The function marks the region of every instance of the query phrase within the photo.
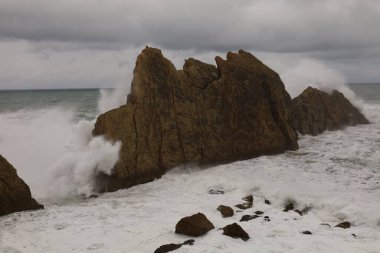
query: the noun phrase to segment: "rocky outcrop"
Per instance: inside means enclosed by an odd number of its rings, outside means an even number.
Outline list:
[[[368,124],[368,121],[359,110],[350,103],[350,101],[345,98],[343,94],[335,90],[330,95],[327,93],[311,87],[308,87],[306,90],[292,101],[293,107],[291,117],[291,121],[294,128],[302,134],[317,135],[326,130],[335,130],[343,128],[345,126],[351,126],[359,124]]]
[[[0,215],[4,215],[15,212],[27,210],[34,210],[43,208],[43,206],[39,204],[31,197],[31,193],[29,188],[22,179],[18,177],[16,169],[3,157],[0,154]]]
[[[202,235],[215,228],[214,227],[213,224],[209,221],[205,215],[201,213],[197,213],[197,214],[182,218],[176,225],[175,229],[175,233],[196,237]]]
[[[163,56],[159,49],[145,48],[137,59],[131,89],[126,105],[100,115],[97,120],[93,131],[93,135],[104,135],[110,140],[122,142],[119,160],[115,166],[112,175],[99,177],[99,182],[103,182],[100,190],[111,191],[150,181],[160,176],[170,168],[187,163],[212,164],[225,163],[259,156],[265,154],[274,154],[298,148],[296,133],[288,122],[289,109],[291,105],[291,99],[278,75],[251,54],[241,50],[237,53],[228,52],[226,60],[216,56],[216,67],[193,59],[186,60],[182,70],[177,70],[173,64]]]

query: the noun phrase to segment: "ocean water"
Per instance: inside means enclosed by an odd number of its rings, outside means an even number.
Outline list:
[[[18,170],[19,175],[28,183],[34,196],[46,206],[45,210],[18,213],[0,217],[0,253],[89,252],[152,252],[161,244],[182,242],[189,238],[174,234],[175,224],[180,218],[201,211],[213,222],[216,228],[238,221],[241,215],[261,210],[271,218],[271,223],[259,218],[247,223],[239,223],[252,237],[246,242],[226,237],[216,229],[197,239],[193,246],[183,247],[175,252],[380,252],[380,84],[352,84],[348,86],[356,95],[355,104],[359,105],[372,124],[352,127],[337,131],[326,132],[319,136],[300,136],[300,149],[275,156],[266,156],[203,169],[192,166],[175,168],[160,179],[153,182],[117,192],[104,194],[94,199],[81,199],[82,194],[91,194],[94,175],[98,169],[108,174],[117,158],[120,143],[108,143],[102,137],[92,138],[91,133],[96,115],[126,102],[126,91],[72,90],[25,91],[0,91],[0,151]],[[254,207],[224,220],[216,210],[217,205],[223,204],[232,206],[242,202],[241,198],[249,194],[254,194]],[[288,200],[296,200],[297,208],[312,207],[307,215],[301,216],[294,212],[285,213],[281,210]],[[347,220],[354,225],[346,230],[334,228],[335,224]],[[211,195],[207,193],[212,189],[225,191],[223,195]],[[307,237],[302,234],[304,230],[311,230],[314,235]],[[264,199],[270,199],[273,205],[264,205]]]
[[[100,89],[68,89],[66,90],[12,90],[0,91],[0,113],[13,112],[24,110],[28,111],[55,108],[63,108],[71,110],[75,112],[76,119],[87,119],[89,120],[94,118],[98,112],[98,105],[97,105],[100,95]]]

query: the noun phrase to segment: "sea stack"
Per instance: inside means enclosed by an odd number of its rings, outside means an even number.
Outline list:
[[[216,66],[204,63],[191,58],[186,60],[182,70],[177,70],[173,64],[163,56],[160,49],[146,47],[137,58],[130,94],[125,105],[100,115],[96,122],[93,135],[104,135],[109,140],[122,142],[119,160],[115,166],[111,176],[99,176],[100,191],[111,191],[154,180],[171,168],[188,163],[209,164],[218,164],[256,157],[261,155],[282,153],[287,150],[294,150],[298,148],[296,132],[289,122],[291,99],[278,74],[265,65],[250,53],[241,50],[237,53],[228,52],[226,60],[216,56]]]
[[[29,188],[26,184],[22,179],[18,177],[16,169],[2,156],[0,154],[0,215],[4,215],[16,212],[28,210],[34,210],[43,208],[43,206],[37,203],[35,199],[32,198],[31,193]]]
[[[341,129],[345,126],[351,126],[361,124],[368,124],[369,122],[361,112],[354,106],[350,102],[341,92],[335,90],[330,94],[311,87],[309,87],[301,93],[298,97],[294,98],[292,102],[293,106],[292,110],[291,119],[292,124],[295,129],[302,134],[317,135],[327,130],[334,130]]]

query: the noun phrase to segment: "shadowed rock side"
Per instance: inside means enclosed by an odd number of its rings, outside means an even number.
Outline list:
[[[22,179],[18,177],[16,170],[5,158],[0,155],[0,215],[5,215],[14,212],[22,211],[27,210],[34,210],[43,208],[43,206],[39,204],[31,197],[31,193],[29,188]]]
[[[335,90],[331,95],[327,93],[311,87],[308,87],[306,90],[292,101],[293,106],[291,118],[292,124],[296,130],[302,134],[317,135],[326,130],[335,130],[343,128],[345,126],[351,126],[359,124],[368,124],[368,121],[359,110],[350,103],[350,101],[345,98],[343,94]]]
[[[293,150],[298,148],[296,133],[288,122],[288,109],[291,105],[291,99],[278,75],[249,53],[241,50],[237,53],[228,52],[226,61],[216,56],[217,67],[192,59],[186,60],[182,70],[176,70],[175,66],[163,56],[159,49],[145,48],[137,59],[131,90],[126,105],[102,114],[98,118],[93,131],[93,135],[104,135],[111,140],[122,140],[119,162],[115,165],[112,177],[103,176],[101,190],[111,191],[150,181],[160,176],[171,168],[185,163],[216,164],[255,157],[265,154],[277,154],[289,149]]]

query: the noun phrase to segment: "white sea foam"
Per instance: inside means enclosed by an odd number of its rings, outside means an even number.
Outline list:
[[[129,94],[130,90],[130,86],[128,85],[121,84],[116,87],[117,88],[109,89],[101,89],[100,92],[100,97],[98,103],[98,110],[102,113],[118,107],[126,103],[127,99],[127,95]],[[125,83],[129,83],[131,82],[127,82]]]
[[[72,196],[83,195],[90,196],[95,187],[95,176],[100,172],[110,175],[112,169],[118,158],[118,154],[120,147],[120,143],[111,143],[105,140],[102,136],[96,137],[91,137],[91,132],[93,128],[93,122],[83,120],[73,127],[73,133],[71,139],[66,147],[66,151],[52,167],[52,171],[49,171],[50,179],[49,192],[49,199],[66,198]]]
[[[198,212],[203,212],[217,228],[239,221],[241,215],[260,210],[272,220],[267,222],[261,218],[239,224],[250,234],[251,239],[246,242],[223,236],[220,230],[214,229],[205,236],[197,238],[194,246],[185,246],[177,252],[341,252],[377,252],[380,247],[380,157],[380,104],[365,104],[363,110],[373,124],[347,128],[341,131],[327,132],[317,137],[301,136],[299,150],[274,156],[268,156],[202,169],[194,167],[189,169],[177,168],[155,181],[128,189],[102,195],[96,199],[62,202],[50,201],[49,197],[64,197],[91,192],[93,175],[98,171],[108,173],[116,159],[120,144],[106,142],[102,137],[92,138],[91,132],[94,121],[75,121],[72,110],[55,108],[43,110],[13,112],[0,114],[1,129],[0,134],[0,152],[12,162],[30,186],[34,195],[45,203],[45,210],[10,215],[0,218],[0,252],[44,253],[51,252],[152,252],[159,246],[166,243],[177,243],[189,239],[174,233],[175,224],[180,218]],[[248,194],[254,194],[254,207],[229,218],[222,218],[216,208],[221,204],[232,206],[242,202],[241,197]],[[307,215],[301,216],[294,212],[281,212],[287,198],[297,201],[297,208],[312,207]],[[354,224],[349,230],[333,228],[336,224],[346,219]],[[223,195],[208,195],[210,189],[223,190]],[[305,230],[311,230],[313,235],[308,237],[300,233]],[[264,198],[271,200],[272,205],[264,205]],[[329,223],[332,227],[325,226],[320,223]]]
[[[73,111],[66,108],[52,108],[50,109],[25,110],[0,114],[1,129],[0,134],[0,153],[17,169],[20,176],[30,186],[33,196],[44,202],[48,199],[64,198],[81,194],[91,194],[96,173],[101,172],[108,174],[118,159],[118,154],[120,147],[120,143],[109,143],[101,137],[92,138],[91,132],[95,121],[82,120],[76,123]]]

